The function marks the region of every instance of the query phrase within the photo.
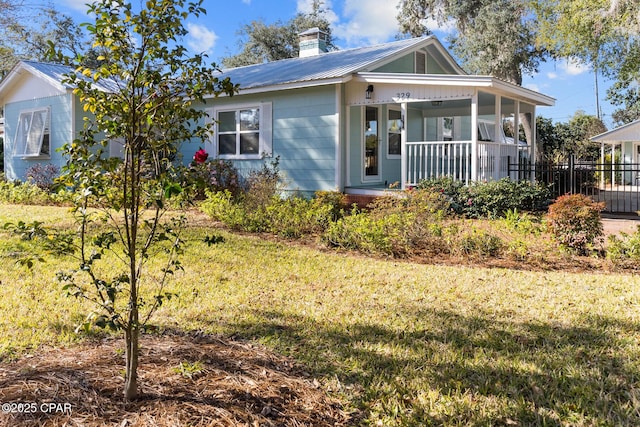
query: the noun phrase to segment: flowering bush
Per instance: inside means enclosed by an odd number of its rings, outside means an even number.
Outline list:
[[[205,162],[208,158],[208,154],[204,149],[200,148],[195,154],[193,158],[193,161],[197,164],[201,164]]]
[[[183,169],[181,179],[182,185],[190,199],[201,200],[205,198],[205,191],[209,190],[213,192],[227,191],[235,197],[239,194],[242,188],[241,181],[237,170],[230,161],[218,159],[209,160],[209,154],[202,148],[195,153],[193,160],[190,165]]]
[[[45,165],[37,163],[27,169],[25,175],[29,182],[44,190],[51,190],[54,184],[54,179],[58,176],[60,171],[58,167],[52,164],[47,164]]]

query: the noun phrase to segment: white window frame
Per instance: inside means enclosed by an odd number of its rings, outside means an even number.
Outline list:
[[[401,159],[403,153],[397,154],[393,154],[389,152],[390,146],[389,135],[393,133],[398,135],[400,139],[400,150],[402,150],[402,138],[401,134],[403,125],[402,112],[400,107],[389,106],[387,110],[387,120],[386,124],[387,126],[386,130],[387,134],[387,140],[386,155],[387,159]],[[394,111],[400,113],[400,119],[395,119],[400,121],[400,125],[397,130],[392,131],[389,127],[389,123],[390,121],[389,116],[391,111]]]
[[[18,121],[13,143],[13,157],[43,159],[51,159],[51,111],[50,107],[40,107],[31,109],[21,110],[18,116]],[[35,115],[45,113],[46,117],[39,130],[32,127],[35,125],[33,119]],[[29,120],[28,126],[24,129],[25,124],[22,120]],[[43,153],[43,146],[48,145],[48,150]]]
[[[207,110],[209,119],[215,121],[214,129],[214,133],[210,138],[210,148],[217,158],[232,160],[254,160],[272,156],[272,103],[252,103],[250,104],[234,104],[226,106],[221,106]],[[257,154],[240,154],[240,135],[244,132],[240,130],[240,120],[237,118],[241,110],[259,109],[259,127],[258,131],[259,145],[259,149]],[[236,128],[235,132],[236,138],[236,154],[219,154],[218,136],[220,135],[218,118],[221,112],[236,112]]]
[[[383,116],[382,105],[368,105],[370,106],[363,105],[361,108],[362,126],[361,151],[361,177],[363,183],[382,182],[382,150],[381,131],[382,131],[380,118]],[[376,120],[377,148],[377,175],[367,175],[366,170],[366,111],[367,107],[377,108]]]

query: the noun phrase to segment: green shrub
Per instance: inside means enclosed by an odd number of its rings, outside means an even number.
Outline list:
[[[331,219],[335,221],[344,216],[344,211],[347,207],[346,203],[346,199],[345,194],[337,191],[318,191],[314,193],[314,200],[316,204],[322,205],[326,205],[331,207]]]
[[[542,225],[538,217],[527,212],[521,212],[516,209],[511,209],[506,211],[504,217],[499,221],[504,225],[506,229],[511,230],[523,235],[532,235],[537,236],[542,233]]]
[[[68,203],[70,199],[70,193],[64,189],[54,192],[44,189],[35,184],[30,182],[6,181],[3,175],[0,179],[0,201],[8,203],[36,205],[48,205],[52,204],[59,205]]]
[[[446,250],[446,242],[443,237],[441,224],[449,205],[442,195],[428,190],[411,190],[404,193],[403,197],[389,196],[376,199],[369,207],[367,211],[359,211],[355,209],[347,216],[332,223],[322,237],[328,245],[372,253],[379,253],[396,256],[404,256],[421,251],[438,252]]]
[[[229,191],[219,192],[207,191],[205,200],[200,205],[201,210],[213,218],[222,222],[232,229],[253,232],[267,232],[291,238],[298,238],[305,235],[322,233],[334,219],[335,211],[334,198],[317,198],[309,199],[299,196],[293,196],[286,199],[273,194],[268,200],[261,199],[262,193],[254,193],[255,197],[248,199],[249,192],[235,198]]]
[[[333,219],[333,206],[317,199],[310,200],[298,196],[284,199],[274,198],[265,210],[266,222],[265,228],[271,233],[291,238],[298,238],[304,235],[309,235],[319,233],[325,230]]]
[[[235,200],[232,194],[227,190],[219,192],[213,192],[208,190],[205,192],[206,198],[200,205],[200,209],[215,220],[220,221],[229,227],[236,230],[241,230],[245,229],[247,220],[244,209]]]
[[[496,181],[471,183],[462,193],[462,197],[467,199],[462,202],[464,216],[471,218],[497,218],[502,217],[510,210],[534,211],[544,208],[549,198],[549,189],[544,185],[527,181],[514,181],[506,178]]]
[[[448,177],[440,177],[442,178],[429,179],[420,181],[417,187],[420,190],[428,190],[428,191],[441,194],[448,201],[450,209],[459,214],[463,214],[463,202],[465,190],[465,186],[464,182]]]
[[[359,211],[353,210],[351,214],[331,223],[321,239],[330,246],[356,250],[367,253],[379,253],[391,255],[393,252],[392,247],[384,221],[372,218],[368,212]]]
[[[455,248],[453,249],[454,253],[457,253],[468,256],[493,257],[499,256],[503,251],[505,244],[500,238],[484,230],[473,228],[470,232],[462,234],[455,239]]]
[[[582,256],[588,254],[595,244],[600,243],[604,232],[600,212],[605,208],[604,203],[595,202],[588,197],[580,194],[568,194],[557,198],[555,202],[549,206],[549,211],[547,217],[547,223],[553,235],[562,247],[575,251]]]
[[[621,232],[619,237],[615,235],[610,235],[608,238],[608,243],[606,253],[606,257],[616,265],[631,266],[639,267],[638,262],[640,259],[640,226],[638,226],[636,231],[631,234]]]
[[[235,197],[239,195],[242,189],[241,181],[238,171],[230,161],[218,159],[198,162],[194,161],[189,165],[178,169],[178,175],[176,179],[185,190],[184,196],[191,200],[201,200],[206,197],[206,191],[218,192],[227,191]]]
[[[543,184],[526,181],[516,181],[505,178],[498,181],[480,182],[472,182],[467,187],[464,183],[448,178],[439,178],[431,180],[424,180],[419,183],[418,188],[439,192],[447,198],[452,209],[458,214],[471,218],[496,218],[504,216],[508,210],[534,211],[544,209],[548,203],[550,195],[549,188]]]

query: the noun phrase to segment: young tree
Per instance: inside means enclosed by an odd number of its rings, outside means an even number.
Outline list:
[[[76,270],[58,274],[69,294],[96,303],[97,309],[91,320],[94,324],[123,330],[125,340],[126,376],[124,396],[128,401],[138,396],[138,374],[139,336],[141,329],[164,300],[172,296],[164,290],[167,278],[181,266],[176,256],[181,250],[180,230],[184,227],[184,219],[166,219],[167,199],[182,190],[173,178],[178,144],[207,136],[210,130],[205,123],[203,108],[197,108],[208,96],[231,95],[238,90],[228,79],[219,80],[215,77],[216,67],[206,65],[204,55],[190,56],[180,42],[187,32],[182,24],[190,15],[198,16],[205,13],[201,0],[189,4],[182,0],[148,0],[142,9],[136,10],[124,0],[100,0],[90,6],[89,13],[96,18],[95,23],[85,26],[95,40],[94,46],[101,54],[97,59],[103,64],[95,69],[85,66],[83,56],[68,58],[57,52],[57,58],[74,66],[76,71],[67,77],[67,82],[75,87],[74,92],[91,117],[86,119],[82,135],[64,148],[68,159],[64,177],[66,185],[74,188],[76,217],[79,224],[79,265]],[[108,228],[91,238],[91,223],[102,219]],[[109,144],[120,144],[124,158],[109,158]],[[101,258],[111,255],[109,268],[98,268]],[[151,259],[157,264],[164,254],[164,267],[150,268]]]
[[[278,22],[268,25],[261,20],[253,21],[249,24],[244,25],[238,32],[241,38],[241,52],[235,55],[229,56],[222,59],[223,65],[229,68],[256,64],[297,57],[299,53],[299,34],[304,31],[316,27],[328,34],[327,48],[332,49],[336,48],[332,41],[330,24],[326,18],[322,6],[322,1],[314,0],[311,13],[299,13],[292,19],[286,23]]]

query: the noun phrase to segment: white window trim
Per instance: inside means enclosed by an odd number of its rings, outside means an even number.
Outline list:
[[[13,141],[13,150],[12,157],[26,159],[50,159],[51,157],[52,144],[51,137],[51,107],[38,107],[36,108],[27,109],[19,111],[17,126]],[[33,113],[42,111],[46,111],[47,116],[46,117],[44,125],[43,123],[44,128],[38,144],[38,154],[29,154],[25,153],[28,146],[28,141],[26,141],[23,147],[23,153],[17,153],[18,145],[18,135],[20,132],[20,118],[25,114],[31,113],[33,118]],[[45,135],[48,135],[49,150],[49,154],[42,154],[42,147]],[[29,129],[27,133],[31,132],[32,121],[29,125]]]
[[[400,106],[397,107],[393,106],[389,106],[387,110],[387,116],[386,127],[387,125],[386,134],[386,159],[401,159],[402,155],[400,154],[390,154],[389,152],[390,146],[389,141],[389,137],[390,129],[388,129],[389,119],[389,111],[396,111],[400,113],[401,120],[402,122],[402,112]],[[397,132],[402,141],[401,131],[402,133],[402,126]],[[402,142],[400,145],[402,150]]]
[[[206,109],[210,120],[214,120],[214,131],[210,138],[208,147],[217,158],[228,160],[254,160],[272,156],[272,103],[268,102],[262,103],[254,103],[232,104]],[[233,111],[237,112],[249,109],[259,109],[259,115],[260,127],[258,132],[259,136],[259,154],[219,154],[218,139],[218,126],[217,119],[220,112],[228,112]]]
[[[366,106],[364,104],[361,108],[361,112],[362,122],[360,126],[362,126],[361,141],[361,166],[360,164],[361,172],[361,179],[362,183],[378,183],[382,182],[383,171],[382,170],[382,145],[380,138],[381,127],[380,118],[382,114],[382,110],[381,105],[369,105],[377,109],[377,118],[378,148],[378,171],[377,175],[367,175],[365,162],[366,152],[366,138],[364,126],[366,121]]]

